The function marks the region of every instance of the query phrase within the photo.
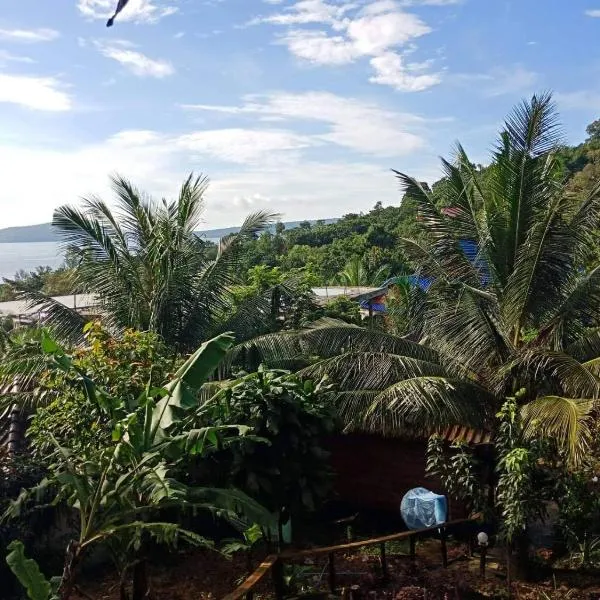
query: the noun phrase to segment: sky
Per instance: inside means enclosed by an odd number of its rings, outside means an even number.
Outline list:
[[[49,222],[56,206],[76,203],[93,194],[111,200],[109,174],[119,172],[155,198],[174,197],[183,179],[192,171],[210,177],[203,228],[238,225],[252,210],[280,212],[285,220],[329,218],[368,210],[380,200],[384,205],[399,205],[401,195],[392,167],[429,183],[439,178],[439,155],[448,156],[459,139],[475,162],[486,163],[502,120],[514,104],[536,92],[552,90],[562,117],[566,142],[578,143],[585,138],[585,126],[600,116],[600,0],[131,0],[111,29],[104,25],[117,0],[2,0],[0,7],[0,227]]]

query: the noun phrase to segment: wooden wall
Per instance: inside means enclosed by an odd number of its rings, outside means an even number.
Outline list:
[[[331,453],[331,464],[336,473],[335,490],[339,500],[360,508],[376,509],[393,512],[399,515],[400,503],[405,493],[414,487],[424,487],[437,493],[445,493],[438,481],[425,475],[427,442],[383,437],[371,435],[348,434],[330,438],[326,445]],[[463,511],[451,502],[451,518],[460,518]]]

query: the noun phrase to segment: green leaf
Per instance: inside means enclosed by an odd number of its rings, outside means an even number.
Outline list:
[[[229,334],[223,334],[206,342],[193,353],[177,372],[175,376],[165,387],[167,395],[157,402],[152,414],[151,438],[163,438],[161,431],[165,431],[175,423],[186,409],[197,406],[198,402],[198,393],[201,387],[214,372],[233,344],[234,338]]]
[[[15,540],[8,545],[9,553],[6,558],[6,562],[13,573],[26,590],[30,600],[49,600],[51,593],[51,584],[42,574],[37,563],[32,559],[27,559],[24,553],[24,547],[21,541]]]
[[[43,352],[47,354],[51,354],[62,353],[62,350],[58,344],[45,332],[42,332],[41,345]]]

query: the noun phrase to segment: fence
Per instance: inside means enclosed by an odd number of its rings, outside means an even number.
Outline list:
[[[448,563],[446,539],[449,533],[461,526],[478,523],[479,515],[470,518],[451,521],[439,526],[403,532],[342,544],[296,551],[291,550],[267,556],[257,569],[235,590],[222,600],[252,600],[254,589],[270,574],[272,578],[276,600],[282,600],[285,594],[284,577],[284,564],[289,561],[316,556],[328,555],[328,582],[331,593],[335,595],[336,587],[335,553],[347,552],[370,546],[379,546],[381,570],[384,578],[389,577],[386,553],[386,543],[391,541],[408,540],[410,545],[410,558],[414,560],[416,556],[416,542],[418,538],[422,538],[434,534],[439,534],[442,563],[445,569]]]

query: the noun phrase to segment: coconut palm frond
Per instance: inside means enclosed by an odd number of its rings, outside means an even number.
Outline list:
[[[551,386],[554,390],[567,397],[576,397],[591,398],[600,397],[600,378],[571,356],[563,352],[553,351],[537,348],[533,348],[525,351],[510,364],[514,368],[522,368],[534,382],[538,381],[540,385]]]
[[[555,346],[561,347],[578,339],[585,338],[588,334],[591,326],[597,325],[600,308],[600,267],[599,265],[586,274],[575,273],[571,288],[567,296],[560,303],[556,302],[549,319],[544,325],[543,330],[552,331],[555,337]]]
[[[413,178],[398,171],[394,171],[402,186],[407,197],[416,202],[420,219],[431,241],[427,246],[427,253],[434,258],[440,272],[444,273],[446,279],[463,281],[474,286],[480,285],[480,276],[461,248],[458,233],[448,217],[444,215],[438,207],[432,194]]]
[[[378,390],[382,391],[400,380],[428,375],[447,376],[447,371],[440,365],[408,357],[378,352],[349,352],[341,355],[319,361],[299,371],[300,376],[318,380],[325,376],[335,384],[337,390],[347,391],[358,390]]]
[[[522,407],[521,411],[524,427],[524,436],[528,439],[537,439],[541,437],[552,439],[567,458],[571,466],[578,466],[583,461],[591,439],[591,432],[590,427],[597,401],[583,398],[568,398],[557,396],[548,396],[538,398]]]
[[[509,330],[515,330],[515,335],[519,335],[522,327],[537,325],[536,318],[544,314],[560,300],[563,283],[574,273],[570,231],[563,219],[565,200],[564,196],[558,196],[551,201],[543,217],[537,219],[526,234],[524,243],[520,245],[515,256],[514,269],[509,276],[504,290],[502,307],[504,319]],[[545,290],[544,294],[539,294],[540,287]]]
[[[558,115],[550,94],[543,94],[518,104],[507,118],[496,148],[493,167],[487,184],[495,203],[495,212],[498,216],[491,233],[497,253],[497,272],[501,274],[502,286],[514,268],[520,247],[524,244],[529,231],[537,216],[547,205],[548,199],[556,194],[558,185],[549,168],[549,153],[558,147],[561,137]]]
[[[382,390],[373,390],[358,389],[346,391],[336,391],[331,396],[336,408],[336,412],[342,422],[343,430],[348,433],[364,431],[363,423],[367,412],[375,399]]]
[[[302,331],[298,334],[309,354],[318,356],[323,358],[335,356],[343,352],[355,351],[360,352],[387,352],[398,355],[436,363],[439,359],[438,353],[430,348],[407,339],[387,333],[348,324],[341,321],[328,319],[317,321],[313,326]]]
[[[83,343],[84,339],[83,332],[83,328],[88,320],[75,310],[70,308],[41,292],[33,291],[25,289],[16,282],[10,282],[18,292],[18,298],[26,302],[26,306],[28,310],[36,310],[37,321],[39,325],[51,329],[55,337],[63,342],[76,345]]]
[[[469,427],[482,429],[489,425],[497,399],[484,388],[464,380],[444,377],[422,376],[400,381],[376,396],[363,419],[364,430],[390,435],[428,435],[451,424],[458,424]]]
[[[503,363],[512,354],[512,344],[507,338],[497,303],[488,301],[466,289],[458,292],[452,289],[435,290],[435,295],[429,299],[430,307],[425,316],[424,334],[431,345],[445,357],[449,357],[469,370],[483,372]]]
[[[582,363],[600,357],[600,328],[595,328],[587,331],[573,343],[566,347],[566,353]]]
[[[116,18],[122,10],[126,7],[130,0],[119,0],[114,13],[108,20],[106,24],[107,27],[112,27]]]

